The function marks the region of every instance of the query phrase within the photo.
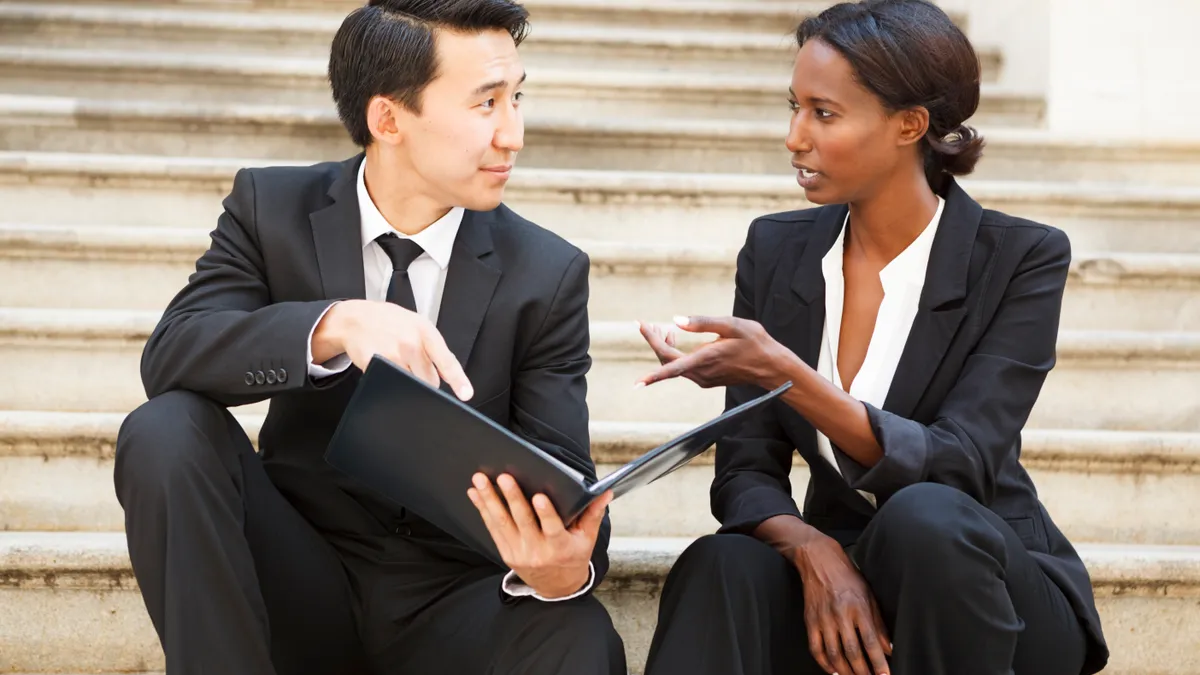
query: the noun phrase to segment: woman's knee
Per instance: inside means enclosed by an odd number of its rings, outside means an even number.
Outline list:
[[[789,564],[774,548],[750,536],[734,534],[714,534],[699,538],[684,551],[674,565],[668,578],[668,582],[691,584],[697,581],[696,588],[706,587],[714,582],[728,586],[740,585],[770,576],[770,571],[786,572]]]
[[[200,460],[206,453],[215,456],[219,449],[214,447],[229,436],[228,420],[232,419],[224,407],[208,398],[188,391],[172,391],[145,402],[126,417],[117,435],[114,478],[120,498],[123,487],[157,485],[165,486],[178,477],[206,464]]]
[[[980,506],[968,495],[954,488],[934,483],[919,483],[900,490],[881,507],[868,530],[866,548],[892,562],[904,561],[934,569],[947,566],[956,568],[958,553],[981,546],[1002,556],[1004,548],[1003,536],[994,529],[979,512]]]

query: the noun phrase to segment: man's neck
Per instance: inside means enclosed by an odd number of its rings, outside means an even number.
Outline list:
[[[425,195],[411,191],[411,186],[416,180],[407,181],[393,173],[381,170],[379,158],[372,160],[372,155],[369,151],[365,160],[366,165],[364,178],[368,194],[372,201],[389,225],[398,232],[411,236],[420,233],[445,216],[452,209]]]

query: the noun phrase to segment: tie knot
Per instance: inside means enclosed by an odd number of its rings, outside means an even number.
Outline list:
[[[395,271],[407,271],[412,262],[424,253],[423,248],[413,240],[399,237],[390,232],[379,237],[375,241],[381,246],[392,262]]]

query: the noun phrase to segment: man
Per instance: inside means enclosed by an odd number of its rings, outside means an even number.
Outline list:
[[[510,511],[486,478],[468,489],[511,569],[502,569],[404,508],[376,495],[329,467],[322,457],[362,369],[378,353],[435,385],[447,386],[470,405],[589,476],[596,475],[589,450],[585,376],[590,366],[587,310],[588,257],[500,204],[523,135],[519,93],[525,75],[516,49],[526,31],[527,12],[511,0],[374,0],[349,15],[334,39],[328,73],[341,119],[366,153],[343,163],[239,171],[208,250],[146,344],[141,371],[149,401],[128,417],[118,437],[115,489],[124,507],[131,561],[172,673],[450,673],[625,674],[623,647],[605,610],[590,593],[606,573],[609,530],[603,501],[566,529],[542,496],[529,503],[508,476],[497,480]],[[260,437],[261,458],[226,407],[271,399]]]

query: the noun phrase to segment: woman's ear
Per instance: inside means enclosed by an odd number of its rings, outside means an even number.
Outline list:
[[[905,146],[919,142],[929,130],[929,111],[923,107],[916,107],[898,112],[899,130],[899,139],[900,145]]]

